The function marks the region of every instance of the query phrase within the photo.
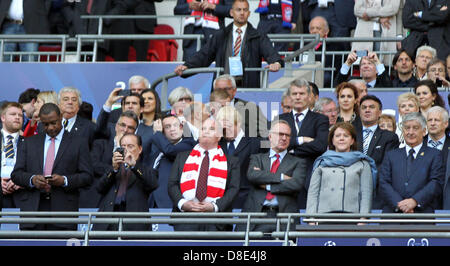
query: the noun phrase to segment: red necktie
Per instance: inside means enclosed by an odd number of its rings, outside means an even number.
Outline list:
[[[209,169],[209,160],[208,151],[205,151],[205,155],[202,161],[202,162],[198,179],[197,183],[196,194],[196,198],[201,202],[206,198],[207,192],[207,185]]]
[[[272,173],[276,173],[277,170],[280,164],[280,159],[279,161],[280,155],[278,154],[276,154],[276,159],[272,164],[270,171]],[[276,196],[274,195],[270,192],[269,191],[266,195],[266,199],[269,200],[271,200]]]
[[[86,10],[89,15],[91,13],[92,5],[94,0],[88,0],[88,2]]]
[[[234,47],[234,51],[233,55],[236,56],[239,54],[241,46],[241,35],[242,31],[239,27],[237,30],[236,28],[236,33],[237,31],[238,35],[236,39]]]

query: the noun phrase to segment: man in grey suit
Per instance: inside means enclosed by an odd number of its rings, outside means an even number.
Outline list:
[[[251,155],[247,176],[251,185],[250,192],[244,205],[243,212],[266,212],[268,217],[273,218],[280,212],[285,213],[293,213],[298,212],[297,200],[297,196],[299,192],[304,185],[306,178],[306,167],[307,163],[305,159],[299,158],[291,155],[286,152],[290,142],[291,129],[289,124],[283,120],[278,120],[273,123],[269,132],[269,137],[271,149],[268,153],[263,153]],[[275,231],[277,225],[273,224],[252,224],[250,230],[269,232]],[[245,229],[239,225],[236,230]]]

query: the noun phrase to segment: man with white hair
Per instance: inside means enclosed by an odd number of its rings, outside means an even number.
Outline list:
[[[449,146],[450,146],[450,137],[447,137],[446,130],[448,126],[449,122],[449,115],[447,110],[439,106],[434,106],[429,109],[426,116],[427,121],[427,125],[428,135],[424,137],[424,144],[428,145],[428,147],[439,149],[442,153],[443,158],[445,163],[447,158]]]
[[[79,109],[82,102],[81,93],[77,88],[71,87],[64,87],[59,91],[58,98],[58,107],[60,108],[62,116],[62,123],[65,130],[74,135],[79,136],[88,139],[89,148],[91,147],[94,140],[95,128],[96,128],[95,123],[77,115]]]
[[[435,210],[440,208],[445,172],[442,163],[442,155],[440,151],[423,144],[423,139],[426,133],[427,124],[425,118],[419,113],[408,113],[403,117],[402,128],[406,144],[405,148],[398,148],[387,152],[384,159],[379,172],[379,192],[384,201],[383,212],[392,213],[434,213]]]
[[[150,83],[147,78],[144,77],[139,75],[135,75],[131,77],[130,78],[128,82],[128,86],[132,93],[136,93],[141,94],[144,89],[150,88]]]

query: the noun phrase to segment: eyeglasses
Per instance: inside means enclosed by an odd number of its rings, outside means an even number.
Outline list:
[[[422,55],[417,56],[422,59],[432,60],[431,59],[433,58],[428,56]]]

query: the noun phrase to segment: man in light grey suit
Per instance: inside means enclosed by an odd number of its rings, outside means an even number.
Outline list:
[[[307,163],[305,159],[299,158],[288,154],[287,151],[290,141],[291,128],[287,122],[283,120],[277,120],[272,123],[269,133],[270,149],[269,153],[262,153],[251,155],[248,171],[248,180],[251,185],[250,192],[243,208],[242,212],[266,212],[269,218],[276,217],[277,213],[293,213],[298,212],[297,201],[297,195],[304,185],[306,178],[306,167]],[[275,231],[277,225],[273,224],[252,224],[250,230],[269,232]],[[236,230],[241,230],[246,229],[238,225]]]

